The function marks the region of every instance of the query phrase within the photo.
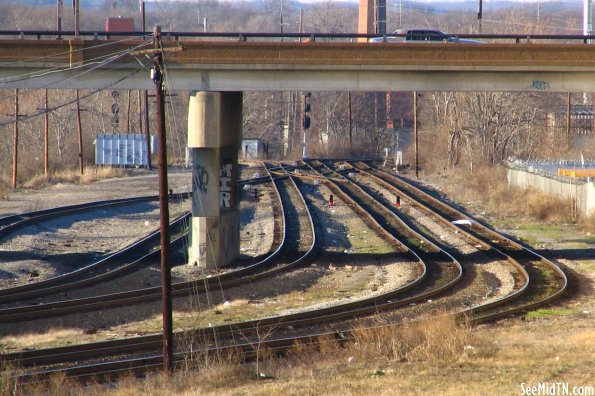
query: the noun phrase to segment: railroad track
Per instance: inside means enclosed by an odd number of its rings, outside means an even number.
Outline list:
[[[337,312],[359,306],[361,301],[349,304],[343,304],[339,307],[318,310],[312,319],[313,313],[309,312],[287,315],[282,318],[278,317],[205,329],[195,331],[193,335],[185,334],[178,337],[187,337],[204,340],[204,332],[211,333],[219,339],[226,334],[241,331],[245,333],[266,326],[278,326],[281,321],[287,326],[302,326],[312,323],[316,323],[322,319],[327,321],[332,318],[332,314],[338,317],[344,316]],[[127,350],[150,349],[159,350],[161,343],[161,336],[148,336],[139,338],[96,344],[87,347],[91,355],[99,353],[121,352],[124,345]],[[16,358],[23,364],[46,362],[67,358],[81,358],[81,346],[59,348],[51,355],[52,351],[44,350],[27,352],[11,356],[11,358]],[[401,293],[417,284],[425,275],[425,270],[415,281],[403,288],[380,298],[368,299],[369,312],[374,312],[374,304],[379,301]],[[285,174],[275,177],[276,183],[292,183],[295,187],[295,182]],[[307,205],[301,196],[302,206],[300,212],[307,211]],[[313,243],[306,254],[309,255],[315,244]],[[308,223],[313,227],[311,217]],[[277,171],[273,168],[272,173]]]
[[[510,262],[526,273],[527,281],[523,287],[517,293],[519,298],[522,294],[523,300],[511,296],[461,312],[461,317],[471,318],[472,322],[479,322],[491,320],[516,313],[527,311],[548,303],[560,297],[566,290],[568,286],[568,280],[566,274],[555,263],[513,240],[501,234],[456,208],[435,197],[399,176],[383,170],[360,163],[358,168],[384,180],[396,188],[400,193],[425,205],[431,205],[445,219],[454,225],[458,220],[467,220],[470,225],[466,226],[458,225],[459,230],[480,243],[489,244],[491,249],[504,256]]]
[[[286,190],[291,189],[292,180],[286,177],[274,177],[272,171],[270,175],[281,206],[279,219],[283,231],[282,242],[274,253],[267,258],[268,269],[254,274],[251,273],[263,266],[262,262],[255,265],[203,280],[211,286],[229,287],[254,281],[261,278],[272,276],[282,271],[287,271],[306,262],[313,254],[316,240],[314,232],[314,225],[303,199],[300,208],[288,209],[289,203],[288,198],[291,193]],[[127,339],[120,342],[111,342],[88,345],[86,353],[94,355],[100,350],[100,354],[108,350],[112,352],[117,351],[121,353],[125,344],[132,351],[136,350],[140,344],[143,349],[152,348],[161,343],[160,337],[147,336],[134,339]],[[40,354],[47,356],[53,352],[47,350],[41,351],[29,351],[24,354],[4,355],[5,359],[12,360],[17,357],[25,363],[32,360],[37,362],[41,361]],[[293,227],[302,237],[298,239],[286,238],[285,233],[286,227]],[[68,354],[73,353],[79,357],[86,352],[81,351],[82,346],[74,347],[74,353],[67,348],[59,350],[58,354]],[[192,286],[184,291],[200,292],[202,283],[192,282],[183,286]],[[268,262],[278,255],[282,256],[284,263],[272,266]],[[148,298],[147,293],[137,296],[144,301]],[[175,294],[181,292],[179,288],[174,287]],[[74,308],[80,310],[80,304]],[[290,213],[287,217],[284,212]]]
[[[91,311],[156,301],[161,298],[161,286],[154,286],[130,291],[113,293],[104,295],[40,304],[29,306],[0,309],[0,322],[8,323],[75,313]],[[203,292],[213,287],[229,287],[246,282],[254,281],[258,277],[269,276],[283,269],[283,265],[276,269],[272,268],[277,257],[282,248],[284,241],[279,239],[278,231],[275,232],[274,250],[262,260],[237,270],[233,270],[226,273],[209,276],[192,281],[176,283],[172,284],[172,294],[177,297]],[[185,233],[172,241],[172,246],[183,246],[187,237]],[[150,253],[136,261],[144,262],[151,257],[159,257],[159,250]],[[274,207],[273,211],[276,216],[284,210]],[[280,199],[277,192],[277,198]]]
[[[403,293],[413,288],[425,278],[425,268],[414,281],[403,287],[381,296],[353,302],[318,310],[277,317],[269,318],[206,329],[196,330],[193,335],[186,334],[182,336],[203,340],[206,333],[212,333],[214,338],[220,339],[226,334],[241,332],[245,334],[252,330],[256,330],[271,326],[276,327],[282,324],[286,328],[310,325],[353,316],[355,313],[360,315],[366,312],[372,314],[376,312],[378,303]],[[150,336],[131,340],[125,340],[115,343],[94,344],[89,350],[96,351],[101,350],[104,354],[109,347],[111,352],[120,351],[124,343],[128,349],[132,344],[134,349],[143,349],[152,348],[157,351],[161,344],[161,336]],[[22,365],[32,362],[49,361],[53,359],[59,359],[76,357],[81,358],[81,347],[62,348],[50,358],[49,351],[32,351],[18,356]],[[295,185],[294,181],[286,175],[276,177],[277,182],[283,179],[291,182]],[[409,299],[404,299],[403,304],[408,303]],[[308,208],[304,201],[303,208]]]
[[[413,302],[425,299],[427,295],[422,292],[416,291],[414,286],[407,291],[398,293],[390,297],[384,296],[363,303],[359,302],[339,305],[339,309],[333,312],[333,309],[309,312],[304,316],[296,314],[281,318],[272,318],[270,324],[263,320],[255,321],[251,323],[228,325],[215,328],[198,330],[197,337],[204,339],[205,332],[211,332],[219,337],[226,332],[242,331],[246,332],[250,327],[255,328],[266,326],[281,326],[285,329],[310,325],[314,323],[344,320],[351,317],[365,315],[409,305]],[[561,270],[561,276],[553,267],[560,269],[551,262],[552,271],[559,275],[558,290],[554,293],[548,293],[544,298],[544,288],[534,285],[532,289],[528,286],[524,293],[536,297],[529,303],[516,301],[510,306],[511,298],[507,297],[488,304],[456,313],[461,320],[471,317],[473,321],[491,320],[508,315],[512,312],[522,311],[550,301],[559,296],[566,288],[565,276]],[[123,370],[145,370],[151,367],[161,367],[161,356],[157,354],[152,356],[128,360],[116,363],[109,369],[111,363],[106,363],[100,369],[92,365],[85,368],[81,367],[68,372],[70,376],[95,374],[100,370],[107,372]],[[261,340],[262,346],[274,350],[285,350],[291,347],[296,342],[315,342],[317,335],[312,335],[268,340]],[[247,357],[255,351],[251,342],[220,347],[205,346],[205,353],[219,353],[226,348],[235,348]],[[512,241],[508,242],[502,240],[494,244],[504,251],[503,246],[512,252],[518,254],[524,248]],[[410,237],[406,243],[399,243],[398,246],[406,252],[410,251],[406,244],[418,246],[423,239],[418,237]],[[180,352],[176,357],[176,361],[181,364],[189,359],[186,352]],[[474,241],[479,243],[482,239],[476,234],[469,232],[468,237]],[[436,251],[427,248],[422,250],[422,254],[435,255]],[[347,329],[340,332],[342,338],[349,338],[351,333]],[[62,357],[77,353],[74,350],[70,352],[62,349]],[[28,357],[34,362],[38,357],[21,355],[23,363]],[[549,266],[546,262],[534,255],[533,260]],[[337,185],[334,191],[341,197],[341,190]],[[141,350],[143,341],[133,343]],[[491,230],[486,232],[493,240],[495,236]],[[161,344],[157,341],[154,349],[159,350]],[[402,297],[397,301],[392,301],[387,298]],[[534,270],[529,270],[527,278],[533,274]],[[130,340],[121,340],[130,344]],[[112,346],[116,351],[119,346]],[[431,241],[423,242],[431,245]],[[327,332],[322,335],[328,337]]]

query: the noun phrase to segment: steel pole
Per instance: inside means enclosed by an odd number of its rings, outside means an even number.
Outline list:
[[[159,143],[158,164],[159,186],[160,220],[161,242],[162,299],[163,325],[163,368],[166,375],[173,371],[173,324],[171,282],[169,217],[168,198],[167,153],[165,119],[165,106],[164,101],[162,67],[163,59],[160,47],[160,38],[161,28],[157,25],[154,30],[154,47],[157,51],[154,57],[154,81],[156,85],[156,93],[157,107],[156,111],[157,121],[157,132]]]

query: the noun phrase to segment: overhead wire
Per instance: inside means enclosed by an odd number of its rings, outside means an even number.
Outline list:
[[[141,69],[136,69],[127,75],[120,78],[100,88],[91,91],[79,97],[79,100],[85,99],[101,91],[111,87],[142,71]],[[45,108],[35,113],[25,116],[19,117],[19,121],[34,118],[45,114]],[[78,100],[73,99],[72,100],[50,108],[48,108],[48,112],[54,111],[74,103]],[[10,120],[12,121],[0,122],[0,126],[8,125],[14,123],[14,120]],[[33,92],[34,90],[29,91]],[[19,97],[21,96],[19,93]]]
[[[21,75],[27,77],[14,76],[8,77],[0,80],[0,86],[21,81],[24,81],[36,78],[45,77],[51,74],[61,73],[72,70],[85,68],[82,72],[73,76],[66,77],[60,80],[53,81],[37,88],[46,88],[61,82],[67,81],[81,76],[91,71],[95,70],[124,56],[149,44],[145,42],[136,46],[120,51],[108,54],[92,59],[92,62],[89,62],[73,66],[64,66],[41,72],[40,71],[28,73]],[[12,77],[12,80],[2,81],[7,79]],[[90,64],[94,67],[89,68]],[[101,59],[100,62],[96,60]]]

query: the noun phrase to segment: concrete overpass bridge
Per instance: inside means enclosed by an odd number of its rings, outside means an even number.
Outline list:
[[[300,42],[294,37],[273,41],[272,35],[175,33],[164,33],[163,47],[183,46],[184,50],[166,54],[165,61],[171,89],[178,90],[223,92],[227,91],[292,90],[323,91],[408,91],[514,91],[595,92],[595,45],[585,44],[585,36],[490,36],[496,41],[478,45],[450,43],[365,43],[344,41],[362,35],[312,35],[308,42]],[[144,46],[142,38],[114,41],[91,39],[24,39],[0,40],[0,88],[68,88],[95,89],[106,87],[113,89],[153,89],[153,83],[143,71],[143,65],[148,63],[146,57],[138,52],[151,47],[149,34]],[[464,38],[477,35],[459,35]]]
[[[594,36],[496,36],[487,38],[501,40],[482,44],[438,43],[365,43],[348,41],[363,35],[301,35],[309,41],[300,43],[297,35],[286,34],[283,41],[266,34],[227,34],[163,33],[162,48],[178,48],[164,52],[164,66],[168,89],[192,91],[189,106],[188,145],[192,149],[193,165],[193,206],[192,241],[189,251],[190,261],[209,268],[226,265],[239,254],[239,222],[238,195],[235,187],[238,176],[237,156],[242,131],[242,92],[283,90],[324,91],[495,91],[595,92],[595,46],[587,44]],[[28,39],[25,33],[24,38],[0,40],[0,87],[38,89],[155,89],[148,70],[152,66],[152,35],[125,40],[71,39]],[[52,34],[45,31],[32,37]],[[82,32],[94,36],[108,35]]]

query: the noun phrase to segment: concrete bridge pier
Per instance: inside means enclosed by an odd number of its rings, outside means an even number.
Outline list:
[[[238,163],[238,153],[242,136],[242,92],[201,92],[190,94],[188,121],[188,145],[193,163],[192,178],[192,219],[189,252],[189,264],[211,269],[219,268],[227,265],[239,255],[240,238],[239,233],[239,193],[237,185],[239,172]]]

